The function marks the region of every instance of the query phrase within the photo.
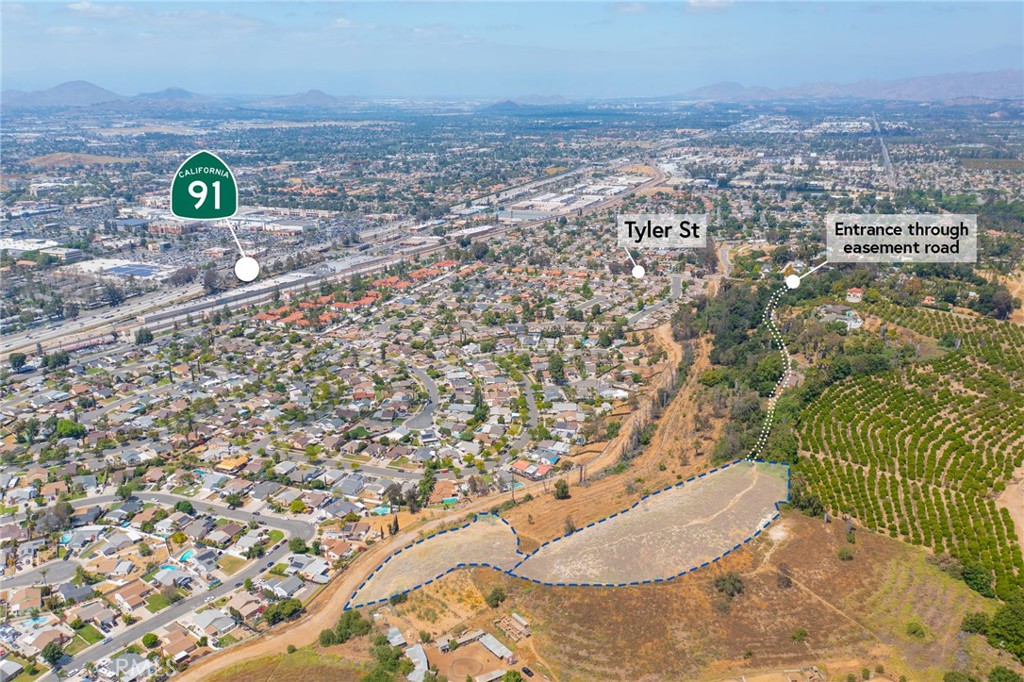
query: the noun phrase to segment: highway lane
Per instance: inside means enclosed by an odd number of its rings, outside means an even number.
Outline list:
[[[231,584],[225,584],[217,588],[181,601],[111,637],[110,643],[95,645],[72,658],[64,669],[81,668],[86,661],[97,661],[118,651],[148,632],[166,625],[183,616],[204,603],[208,596],[215,600],[234,590]],[[313,537],[314,527],[303,522],[271,517],[255,517],[250,513],[239,510],[229,510],[221,505],[190,500],[199,511],[205,506],[215,508],[218,515],[247,522],[253,518],[264,519],[270,525],[307,539]],[[446,245],[440,244],[406,250],[392,257],[377,259],[371,264],[362,263],[353,268],[341,269],[329,276],[327,280],[347,278],[356,272],[364,274],[381,270],[395,262],[442,250]],[[581,211],[581,214],[589,214],[607,209],[642,190],[659,185],[667,176],[653,164],[654,176],[648,181],[607,198]],[[248,577],[254,577],[264,571],[266,562],[276,562],[288,553],[286,544],[269,553],[262,560],[255,562],[231,578],[236,582],[243,581]],[[473,236],[472,241],[491,238],[513,230],[537,228],[554,218],[540,220],[494,228]],[[139,492],[139,497],[143,499],[153,498],[172,504],[180,499],[190,499],[163,493]],[[495,498],[488,497],[470,506],[484,508],[496,503],[505,496],[501,494]],[[99,504],[115,500],[114,496],[89,499],[88,504]],[[634,315],[636,319],[652,312],[653,307]],[[541,487],[538,483],[525,485],[523,490]],[[453,513],[464,514],[468,508],[462,508]],[[392,470],[386,470],[391,477],[399,473]],[[54,678],[52,671],[46,678]]]
[[[72,320],[67,320],[56,327],[39,326],[4,337],[0,350],[3,355],[19,351],[33,354],[38,343],[47,351],[111,332],[143,313],[194,298],[203,292],[200,284],[193,284],[181,288],[159,291],[134,299],[130,299],[120,306],[113,308],[108,307],[89,311]]]
[[[96,327],[90,328],[91,334],[77,333],[71,338],[66,338],[69,328],[64,324],[46,332],[46,343],[42,343],[44,351],[74,342],[86,341],[116,330],[124,337],[130,337],[141,325],[133,320],[141,311],[132,311],[131,315],[127,315],[128,309],[119,309],[113,318]],[[363,275],[379,272],[396,263],[442,251],[450,245],[439,243],[425,246],[410,247],[399,251],[394,255],[372,258],[349,267],[339,268],[322,278],[329,283],[350,278],[354,273]],[[655,172],[651,180],[608,197],[580,211],[580,215],[588,215],[611,207],[640,191],[656,186],[665,180],[666,174],[653,164],[646,163]],[[195,302],[201,309],[156,322],[147,322],[146,326],[153,332],[187,323],[190,314],[194,319],[200,319],[204,312],[223,307],[219,300],[220,295],[203,297]],[[471,241],[486,240],[517,229],[533,229],[558,218],[560,214],[555,214],[547,218],[504,226],[499,226],[471,235]],[[32,353],[39,338],[25,339],[15,335],[4,339],[4,352],[8,353],[19,350]],[[264,292],[232,303],[227,307],[236,309],[270,299],[271,292]],[[181,302],[181,297],[156,305],[146,305],[144,312],[157,312]],[[284,284],[278,287],[281,294],[300,289],[307,285],[300,283]],[[162,292],[160,296],[167,297],[169,292]],[[307,270],[299,273],[315,274]]]

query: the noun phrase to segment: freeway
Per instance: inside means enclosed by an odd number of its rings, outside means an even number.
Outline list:
[[[33,352],[38,344],[47,350],[69,345],[111,333],[126,321],[146,312],[195,298],[202,293],[202,287],[196,283],[182,287],[154,292],[129,301],[117,308],[103,308],[87,312],[72,320],[67,320],[55,327],[37,327],[6,336],[0,351],[5,356],[12,352]]]
[[[15,335],[12,339],[5,339],[3,353],[18,351],[31,352],[37,342],[46,350],[71,343],[92,341],[115,331],[128,339],[141,326],[157,331],[188,323],[189,319],[201,317],[207,312],[225,307],[238,308],[268,301],[274,293],[273,287],[255,288],[252,294],[231,301],[229,305],[223,301],[221,295],[203,297],[178,314],[143,324],[131,320],[139,312],[126,315],[131,310],[118,310],[114,317],[88,329],[93,335],[84,334],[84,330],[77,330],[71,338],[66,337],[70,329],[66,323],[46,332],[44,337]],[[322,279],[327,282],[343,281],[356,274],[363,275],[379,272],[397,263],[443,251],[450,245],[443,243],[404,248],[392,255],[371,258],[348,267],[339,267],[329,274],[321,275],[308,270],[291,273],[299,277],[292,283],[284,283],[277,287],[280,294],[299,290],[308,285],[309,278]],[[654,174],[651,180],[608,197],[581,210],[580,215],[591,214],[614,206],[635,193],[661,184],[668,176],[655,165],[648,163]],[[499,225],[471,235],[471,241],[487,240],[517,229],[533,229],[557,218],[556,214],[542,219],[503,226]],[[159,311],[172,307],[182,301],[180,297],[154,305],[145,303],[143,312],[159,315]],[[164,292],[157,295],[164,298],[172,297],[170,293]]]
[[[187,598],[110,636],[109,642],[96,644],[74,656],[65,664],[64,669],[69,670],[80,668],[88,661],[95,662],[119,651],[146,633],[167,625],[187,614],[208,601],[215,601],[233,591],[235,583],[243,582],[248,578],[254,579],[266,569],[268,564],[278,563],[290,552],[286,542],[282,544],[231,577],[231,582]],[[214,513],[218,516],[247,523],[251,521],[264,521],[266,525],[283,531],[290,537],[300,537],[308,542],[314,537],[315,526],[309,522],[269,515],[256,516],[251,512],[238,509],[230,509],[221,504],[197,500],[167,493],[140,491],[136,496],[147,501],[154,500],[170,506],[183,499],[191,502],[197,511]],[[109,503],[120,499],[113,495],[103,495],[74,501],[71,506],[78,508]],[[45,566],[48,571],[46,577],[48,583],[58,582],[53,561]],[[4,582],[4,587],[20,586],[21,575]],[[42,583],[40,567],[22,575],[30,577],[38,576]],[[70,573],[74,573],[73,561],[63,562],[72,566]],[[51,671],[44,679],[55,677]]]
[[[439,513],[420,524],[415,524],[396,535],[369,548],[341,575],[332,580],[329,586],[310,603],[306,614],[293,622],[284,625],[256,640],[249,640],[233,647],[221,655],[206,657],[181,675],[181,682],[197,681],[207,679],[214,673],[236,663],[254,657],[282,651],[286,645],[305,646],[316,636],[312,634],[336,624],[340,609],[361,584],[396,548],[414,541],[426,534],[439,530],[454,519],[461,519],[473,513],[486,512],[519,494],[533,493],[538,496],[547,485],[547,481],[532,481],[515,490],[483,497],[461,506]],[[655,176],[641,185],[612,197],[586,209],[586,213],[608,208],[640,190],[659,185],[667,176],[654,166]],[[538,227],[548,220],[540,220],[511,227],[498,228],[474,235],[474,239],[487,238],[520,227]],[[611,446],[610,444],[580,464],[585,467],[601,466]],[[632,317],[638,320],[650,314],[661,305],[656,305],[639,312]],[[388,475],[395,476],[397,472],[387,469]],[[531,392],[526,390],[528,406]]]

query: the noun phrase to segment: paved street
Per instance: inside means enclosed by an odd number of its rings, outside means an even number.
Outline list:
[[[231,577],[229,581],[214,589],[195,594],[111,636],[108,643],[99,643],[74,656],[64,666],[65,670],[81,669],[87,661],[97,661],[122,649],[143,635],[170,623],[209,601],[214,601],[236,589],[235,584],[244,582],[246,578],[255,578],[273,564],[281,561],[290,551],[286,542]],[[266,526],[284,531],[288,537],[300,537],[307,541],[313,538],[315,531],[314,524],[296,519],[283,518],[273,515],[258,515],[239,509],[229,509],[224,505],[161,492],[140,491],[136,495],[144,501],[155,500],[166,505],[172,505],[181,500],[189,500],[198,512],[210,512],[218,516],[247,523],[251,521],[264,522]],[[70,560],[47,563],[46,583],[55,584],[73,575],[78,562]],[[4,587],[18,587],[42,582],[42,566],[3,582]],[[107,504],[119,499],[114,495],[104,495],[74,501],[71,506],[78,508]],[[55,679],[52,672],[41,679]]]

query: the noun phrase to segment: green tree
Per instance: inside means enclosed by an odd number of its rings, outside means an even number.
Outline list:
[[[9,355],[8,358],[11,369],[16,372],[20,371],[25,365],[27,361],[27,357],[25,353],[16,352]]]
[[[565,479],[559,479],[555,482],[554,489],[554,495],[555,499],[562,500],[569,499],[570,495],[569,490],[569,485]]]
[[[502,678],[502,682],[523,682],[523,676],[519,671],[515,670],[509,670],[505,672]]]
[[[135,345],[145,345],[153,342],[154,336],[151,330],[146,327],[140,327],[135,334]]]
[[[147,647],[151,649],[157,647],[160,643],[158,636],[154,633],[150,632],[143,635],[142,640],[142,644]]]
[[[505,601],[507,597],[503,589],[499,587],[494,587],[485,599],[486,603],[492,608],[496,608]]]
[[[553,383],[558,384],[564,384],[566,380],[565,374],[564,359],[559,353],[553,353],[549,358],[548,369],[550,377]]]
[[[1014,655],[1020,660],[1024,660],[1024,595],[1019,594],[999,607],[992,617],[988,629],[988,640],[994,647],[1003,648]]]
[[[42,655],[44,659],[51,667],[56,665],[63,657],[64,654],[63,649],[59,641],[55,640],[45,645],[42,651]]]
[[[990,620],[988,614],[981,612],[973,612],[968,614],[962,619],[961,628],[964,632],[980,634],[987,634]]]

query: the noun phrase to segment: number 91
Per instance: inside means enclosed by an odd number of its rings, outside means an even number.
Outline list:
[[[187,189],[190,196],[197,200],[195,205],[195,209],[199,209],[206,201],[208,194],[207,184],[199,180],[191,182]],[[216,181],[211,184],[214,190],[214,210],[220,209],[220,181]]]

